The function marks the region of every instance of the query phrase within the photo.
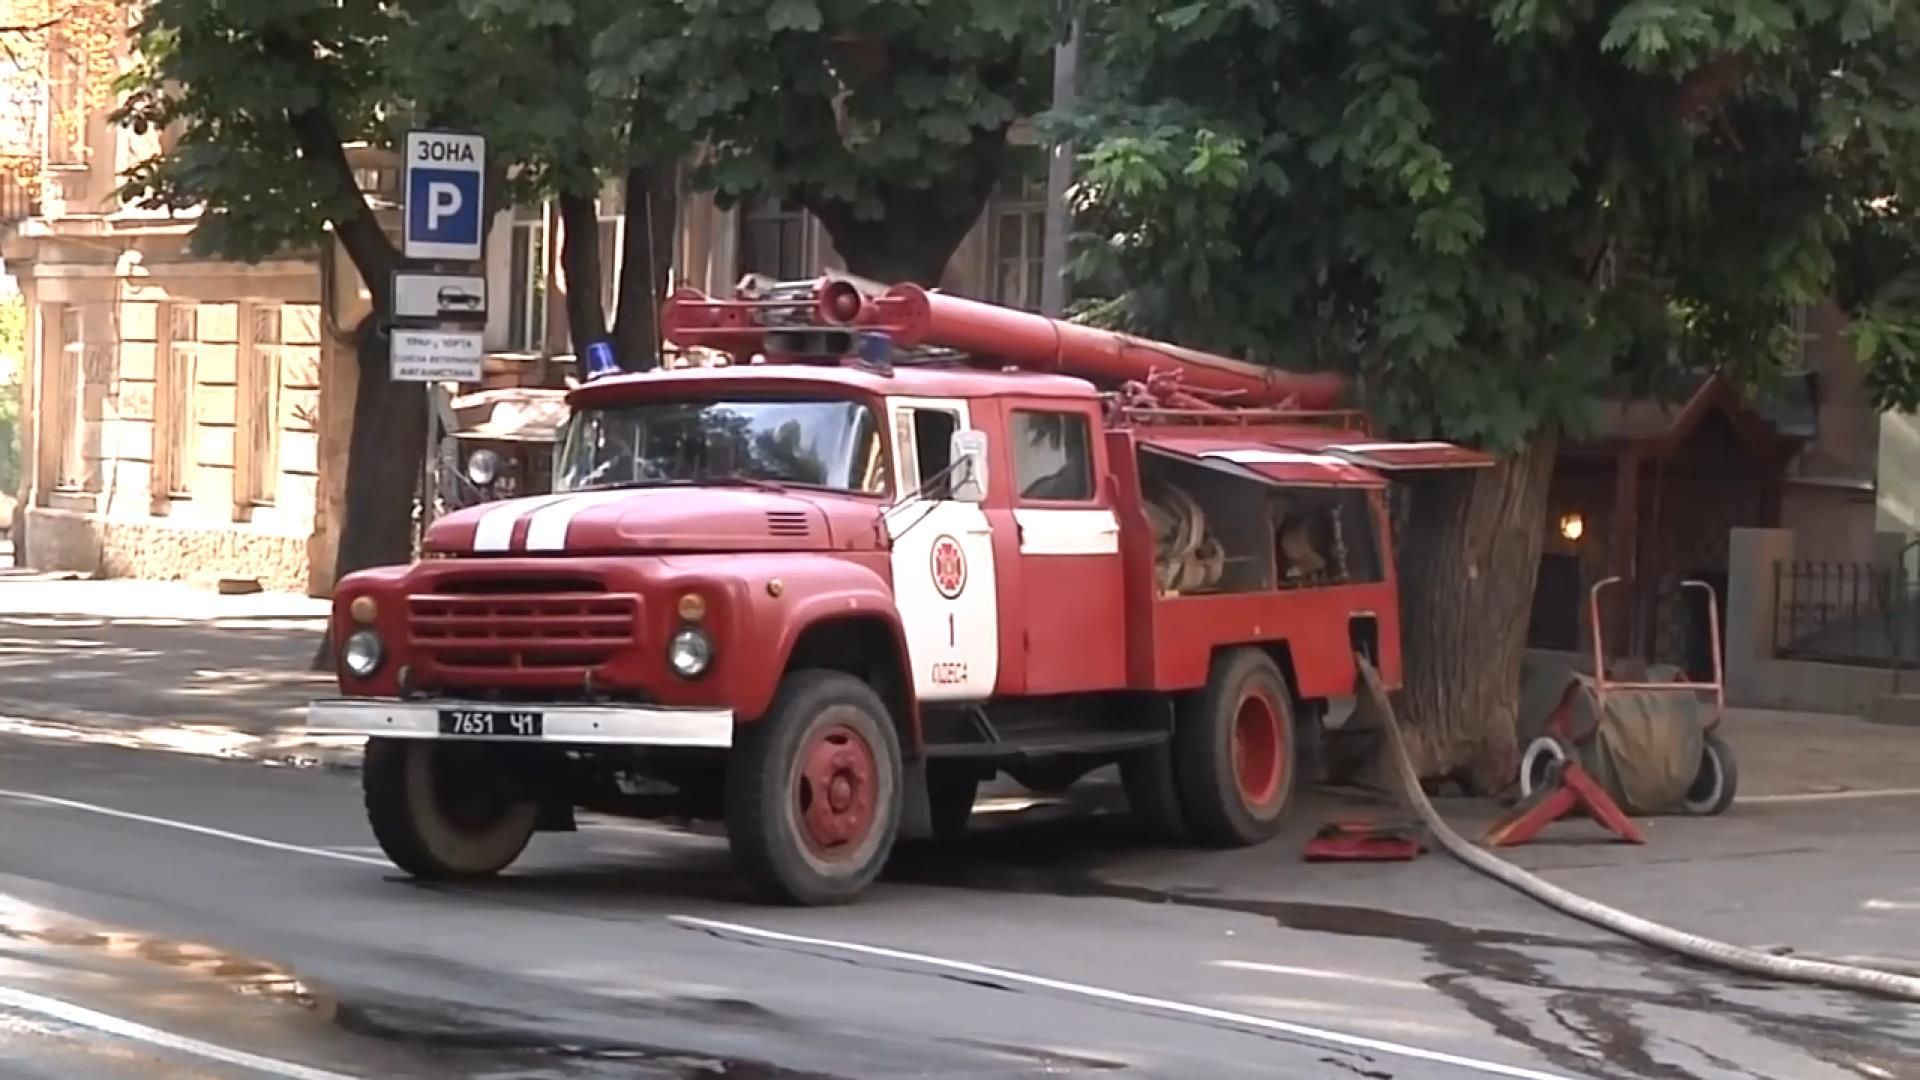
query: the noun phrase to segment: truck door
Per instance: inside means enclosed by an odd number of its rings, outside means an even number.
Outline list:
[[[1020,564],[1019,613],[1009,624],[1024,635],[1026,694],[1041,695],[1116,689],[1126,686],[1124,604],[1118,521],[1107,491],[1104,440],[1098,438],[1097,405],[1040,400],[1031,403],[1011,402],[1006,410],[1006,484],[1012,494]]]
[[[991,526],[981,506],[951,500],[943,482],[922,502],[892,510],[887,520],[892,543],[891,564],[895,600],[906,639],[916,696],[927,701],[979,700],[991,697],[999,671],[999,614]],[[968,404],[962,399],[891,399],[896,491],[913,492],[948,465],[952,432],[970,426]]]

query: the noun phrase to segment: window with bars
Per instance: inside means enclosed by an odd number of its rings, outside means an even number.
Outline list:
[[[740,276],[755,273],[781,280],[796,280],[809,276],[812,254],[809,250],[808,216],[797,204],[767,200],[742,204],[740,223]]]
[[[198,374],[198,312],[193,302],[167,303],[162,328],[165,336],[157,364],[155,455],[162,496],[169,498],[191,498],[194,473],[193,457],[198,441],[198,425],[193,408],[193,392]]]
[[[278,304],[265,303],[252,305],[246,346],[242,351],[238,376],[241,407],[237,418],[240,426],[239,449],[242,455],[240,481],[235,488],[243,506],[272,505],[276,498],[279,478],[279,445],[282,368],[282,312]]]
[[[993,268],[993,297],[998,303],[1037,311],[1041,305],[1044,269],[1043,253],[1046,203],[1046,177],[1040,175],[1015,178],[1002,183],[991,207],[991,264]]]
[[[514,208],[512,221],[509,264],[507,349],[523,352],[545,352],[548,288],[548,215],[546,203]]]
[[[85,454],[86,422],[85,350],[83,309],[76,305],[58,305],[59,363],[48,372],[49,397],[58,407],[57,439],[58,453],[56,488],[66,491],[83,491],[89,479]]]

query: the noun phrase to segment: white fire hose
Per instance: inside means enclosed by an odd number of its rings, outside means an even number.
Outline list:
[[[1716,966],[1761,977],[1860,992],[1920,1002],[1920,978],[1825,960],[1787,956],[1721,942],[1668,927],[1577,895],[1496,856],[1455,833],[1438,814],[1418,782],[1385,690],[1374,667],[1362,656],[1357,658],[1371,705],[1379,713],[1404,800],[1444,848],[1468,866],[1506,884],[1563,913],[1653,947]]]

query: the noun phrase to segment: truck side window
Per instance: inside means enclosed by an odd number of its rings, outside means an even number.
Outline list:
[[[1011,415],[1010,442],[1021,499],[1044,501],[1085,501],[1094,498],[1089,422],[1084,413],[1022,410],[1014,410]]]
[[[915,455],[917,469],[916,482],[922,484],[935,477],[951,464],[951,439],[958,426],[957,415],[950,412],[921,408],[913,413],[913,424]],[[950,495],[950,477],[940,477],[926,492],[926,498],[938,500],[947,499]]]

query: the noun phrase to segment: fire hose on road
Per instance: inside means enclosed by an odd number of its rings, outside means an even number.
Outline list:
[[[1446,851],[1465,864],[1563,913],[1657,949],[1730,970],[1772,979],[1861,992],[1909,1001],[1920,1001],[1920,978],[1823,960],[1783,956],[1719,941],[1659,924],[1575,894],[1496,856],[1459,835],[1446,824],[1421,788],[1379,674],[1364,656],[1356,656],[1366,687],[1367,703],[1379,713],[1403,799]]]

